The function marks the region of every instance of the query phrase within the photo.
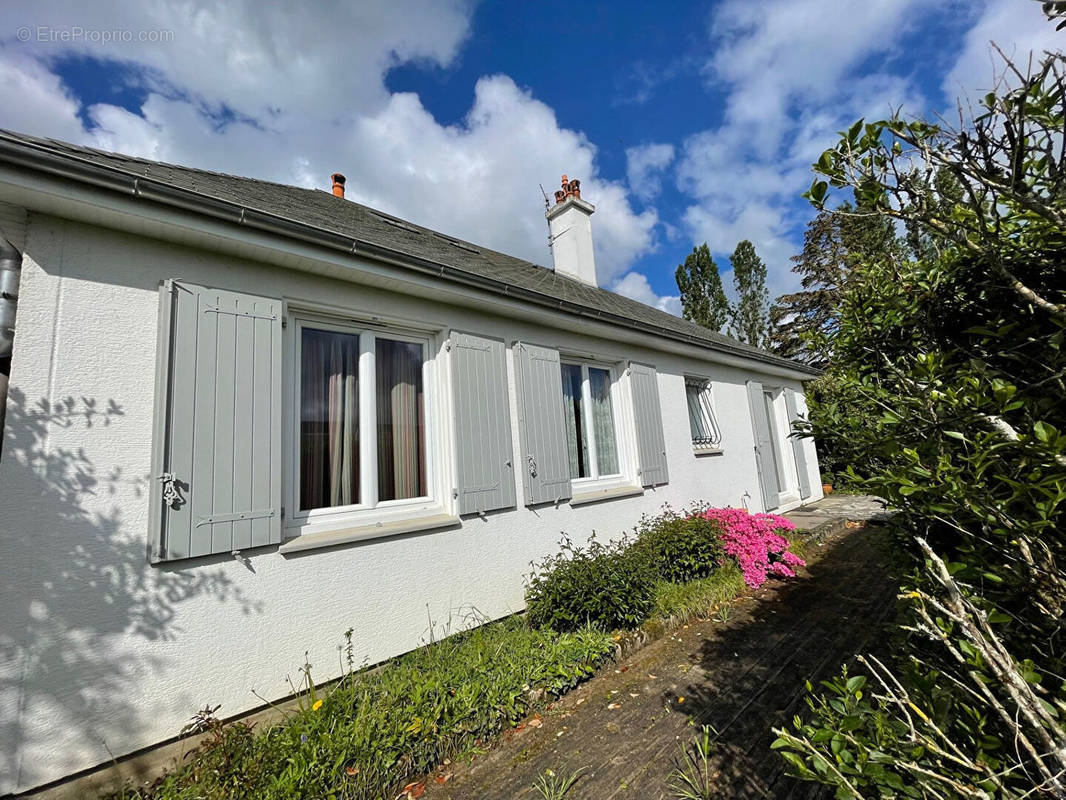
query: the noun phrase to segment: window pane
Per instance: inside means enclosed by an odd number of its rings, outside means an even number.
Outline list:
[[[610,475],[619,473],[618,457],[610,392],[611,387],[610,374],[607,370],[590,367],[588,371],[590,383],[593,427],[595,435],[598,475]]]
[[[579,365],[563,364],[561,368],[565,422],[570,463],[570,471],[572,478],[589,477],[587,435],[585,430],[582,391],[582,371]]]
[[[421,344],[391,340],[379,337],[376,341],[378,476],[378,501],[418,497],[427,495],[425,471],[423,367],[423,348]]]
[[[300,507],[305,510],[355,504],[359,502],[358,373],[359,335],[303,328],[301,338],[300,454]]]
[[[711,389],[709,383],[692,380],[686,383],[686,397],[689,415],[690,427],[693,444],[698,447],[718,447],[721,443],[721,434],[714,416],[711,394]]]
[[[689,414],[690,428],[693,443],[702,444],[708,437],[702,406],[700,400],[702,389],[699,385],[687,384],[686,389],[686,396]]]

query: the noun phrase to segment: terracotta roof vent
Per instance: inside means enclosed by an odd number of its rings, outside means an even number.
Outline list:
[[[344,197],[346,177],[340,173],[335,173],[331,175],[332,183],[332,193],[336,196],[343,199]]]

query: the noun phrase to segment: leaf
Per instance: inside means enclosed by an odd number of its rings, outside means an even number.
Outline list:
[[[414,782],[410,783],[404,787],[401,796],[405,796],[411,800],[416,800],[424,794],[425,790],[425,781],[420,782]]]
[[[849,693],[854,693],[864,687],[867,681],[866,677],[862,675],[858,675],[847,679],[846,688]]]
[[[1034,426],[1034,433],[1037,439],[1042,443],[1046,444],[1056,437],[1057,439],[1058,432],[1055,426],[1043,421],[1038,421]]]
[[[861,118],[853,124],[847,133],[847,139],[854,145],[858,140],[859,135],[862,130],[864,122],[864,118]]]

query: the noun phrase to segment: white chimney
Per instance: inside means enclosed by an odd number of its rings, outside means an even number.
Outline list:
[[[549,225],[555,271],[593,286],[597,285],[590,217],[595,210],[593,204],[581,199],[579,179],[568,180],[567,175],[562,175],[562,189],[555,192],[555,205],[545,212]]]

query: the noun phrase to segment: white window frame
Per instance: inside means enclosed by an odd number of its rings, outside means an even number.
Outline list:
[[[581,396],[584,418],[584,423],[588,438],[590,476],[582,478],[571,478],[574,501],[579,503],[586,500],[590,494],[597,494],[605,490],[621,488],[640,489],[636,485],[636,442],[632,411],[626,399],[621,378],[624,368],[620,365],[579,356],[569,356],[563,353],[560,360],[562,366],[577,366],[581,368]],[[598,456],[594,427],[592,423],[591,384],[589,378],[589,367],[607,371],[609,377],[611,406],[619,468],[617,472],[604,475],[599,474]]]
[[[686,415],[689,411],[688,404],[688,393],[690,388],[699,388],[698,402],[704,417],[704,422],[709,429],[718,432],[717,442],[700,443],[693,436],[691,440],[694,453],[698,454],[713,454],[723,452],[723,433],[718,419],[712,382],[709,378],[693,375],[685,375],[685,399]],[[690,437],[692,437],[691,421],[689,417]]]
[[[288,327],[286,385],[287,407],[282,455],[287,474],[284,486],[283,540],[314,539],[317,534],[326,534],[323,545],[401,533],[400,523],[408,523],[406,530],[419,530],[418,520],[429,520],[437,527],[445,520],[458,522],[453,503],[445,487],[451,484],[445,442],[448,432],[445,393],[439,383],[442,379],[445,335],[443,331],[422,329],[415,325],[341,316],[309,310],[291,310],[286,319]],[[358,365],[360,446],[360,503],[345,506],[313,509],[300,509],[300,383],[302,352],[302,331],[306,328],[358,335],[360,352]],[[378,501],[376,386],[376,342],[378,337],[421,344],[423,349],[422,369],[426,494],[420,497]]]

